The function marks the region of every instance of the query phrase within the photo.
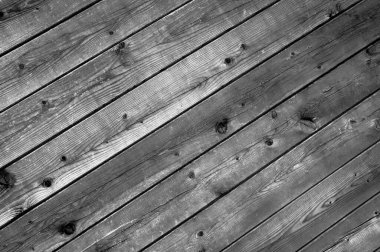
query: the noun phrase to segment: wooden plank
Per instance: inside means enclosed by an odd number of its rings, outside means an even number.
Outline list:
[[[380,209],[380,192],[376,196],[371,199],[354,211],[347,216],[340,220],[335,224],[331,227],[319,235],[315,239],[300,250],[301,251],[324,251],[335,244],[351,233],[351,229],[352,230],[359,226],[363,223],[367,222],[375,216],[379,215]]]
[[[2,0],[0,3],[0,55],[28,39],[44,31],[57,23],[61,22],[79,12],[99,1],[100,0],[64,0],[66,1],[52,0]]]
[[[129,45],[126,50],[112,48],[92,61],[32,96],[0,114],[0,121],[4,122],[1,126],[0,141],[3,146],[0,150],[1,161],[0,166],[9,162],[32,149],[76,122],[123,93],[137,86],[141,82],[158,72],[163,68],[194,50],[198,47],[236,25],[274,0],[260,1],[260,5],[253,1],[246,0],[232,1],[209,1],[205,2],[199,0],[189,4],[140,32],[118,45]]]
[[[1,201],[0,223],[4,224],[19,214],[83,175],[165,123],[225,85],[263,60],[282,49],[285,45],[303,35],[322,23],[326,22],[330,18],[326,13],[326,8],[336,8],[331,2],[306,0],[302,3],[289,0],[275,5],[204,47],[164,72],[156,76],[134,90],[70,129],[22,159],[5,169],[4,174],[15,181],[12,185],[3,190]],[[42,181],[47,177],[55,182],[48,188],[42,186]],[[357,1],[353,0],[341,2],[342,10]],[[369,18],[373,19],[377,13],[373,13]],[[272,19],[272,23],[267,22]]]
[[[357,88],[354,83],[365,84],[359,89],[369,91],[380,87],[372,80],[365,81],[365,77],[351,69],[361,69],[356,63],[342,68],[338,72],[320,80],[317,85],[306,89],[275,109],[277,116],[274,121],[271,111],[235,135],[141,196],[65,246],[61,251],[104,250],[111,248],[121,250],[136,251],[142,248],[176,226],[187,218],[223,195],[240,182],[283,153],[313,132],[310,127],[319,128],[365,95],[356,93]],[[304,144],[290,158],[284,158],[282,163],[273,166],[275,171],[284,166],[286,162],[292,163],[297,162],[302,163],[314,158],[316,163],[325,164],[320,160],[331,158],[338,165],[349,158],[343,155],[350,154],[355,155],[361,150],[380,138],[374,126],[366,121],[360,126],[356,125],[361,129],[353,133],[351,130],[342,129],[342,125],[346,126],[349,117],[355,119],[352,112],[339,120],[324,131]],[[299,120],[299,113],[305,114],[304,110],[318,118],[316,123],[305,127],[308,122]],[[323,147],[329,150],[336,148],[336,144],[346,144],[346,148],[336,155],[329,157],[330,152],[325,153]],[[318,178],[322,179],[323,173],[317,169],[308,182],[305,178],[304,186],[311,186]],[[188,245],[179,243],[176,247],[171,241],[176,241],[175,236],[164,240],[163,244],[173,245],[173,251],[179,251]],[[372,115],[374,109],[364,105],[359,109],[367,112],[371,121],[378,114]],[[267,172],[258,178],[254,184],[260,184],[272,178]],[[329,94],[322,92],[333,83],[340,83],[335,85],[334,91]],[[226,235],[217,234],[211,237],[219,237],[228,240]],[[298,176],[302,178],[305,174],[305,170],[300,169]],[[189,237],[178,237],[183,242],[190,241]],[[330,138],[338,140],[329,142],[324,147],[324,142]],[[233,118],[230,124],[234,125],[240,123]],[[168,251],[169,247],[159,248],[159,251]],[[272,197],[267,202],[277,202]],[[351,80],[347,73],[352,72]],[[363,63],[362,59],[358,61],[359,65]],[[224,244],[221,240],[216,244]],[[373,72],[367,76],[374,76]],[[307,153],[301,155],[300,151]],[[312,165],[317,166],[313,161]]]
[[[352,233],[327,250],[326,252],[342,251],[340,252],[347,251],[354,251],[371,252],[377,249],[380,245],[380,217],[373,217],[372,219],[351,231]]]
[[[339,18],[327,26],[322,27],[309,35],[300,42],[295,44],[223,90],[147,138],[138,143],[110,162],[103,165],[97,170],[37,208],[25,215],[1,232],[1,244],[8,244],[11,250],[20,243],[24,243],[24,248],[36,244],[59,244],[72,238],[56,233],[62,223],[76,219],[76,233],[81,232],[149,187],[156,181],[163,178],[221,140],[225,138],[248,123],[258,115],[266,110],[288,95],[322,74],[380,35],[375,32],[378,20],[365,19],[373,8],[376,12],[376,5],[364,7],[358,7]],[[231,118],[226,134],[216,134],[214,124],[224,118]],[[261,86],[252,85],[252,79],[256,80]],[[40,192],[51,188],[40,187]],[[62,202],[66,202],[66,207],[62,209]],[[362,60],[366,61],[369,56],[363,56]],[[40,186],[44,179],[36,182]],[[298,53],[289,58],[293,51]],[[354,18],[354,14],[364,18]],[[323,68],[316,67],[323,63]],[[50,232],[44,232],[49,227]],[[360,32],[362,36],[356,36]],[[55,183],[53,178],[53,188]]]
[[[380,178],[380,160],[378,157],[380,153],[380,144],[376,144],[376,146],[363,154],[348,165],[331,176],[282,210],[240,239],[226,251],[256,251],[260,250],[269,251],[296,251],[331,225],[380,191],[380,187],[378,183]],[[269,235],[266,237],[261,236],[257,238],[257,234],[267,231]],[[360,168],[358,171],[356,167]]]
[[[254,227],[261,224],[242,239],[242,243],[236,242],[225,251],[257,251],[261,249],[272,251],[266,245],[306,225],[307,220],[334,203],[334,197],[339,197],[339,192],[353,191],[371,187],[368,193],[373,195],[379,191],[378,185],[380,177],[378,167],[362,166],[364,158],[354,165],[349,165],[332,177],[327,179],[328,183],[321,183],[311,193],[301,197],[291,207],[287,207],[262,224],[259,223],[269,217],[344,164],[361,151],[380,139],[379,131],[380,103],[380,90],[368,99],[301,144],[238,187],[226,196],[217,201],[205,210],[200,212],[163,238],[146,249],[146,251],[219,251]],[[191,205],[200,205],[200,201],[205,198],[205,193],[201,194],[202,189],[194,190],[192,197],[181,196],[167,203],[161,202],[162,207],[145,214],[137,225],[141,228],[131,227],[129,231],[126,227],[121,228],[120,232],[127,229],[128,237],[124,237],[122,245],[118,244],[118,233],[114,234],[117,248],[128,248],[134,235],[139,236],[144,236],[145,232],[152,235],[148,228],[153,229],[159,233],[169,223],[180,222],[185,211],[187,216],[189,209],[194,209]],[[231,181],[231,177],[241,173],[242,167],[225,169],[219,166],[207,171],[207,176],[215,179],[205,178],[202,182],[205,191],[226,184]],[[257,165],[249,162],[247,169],[256,170]],[[267,154],[266,153],[249,152],[247,156]],[[200,164],[195,167],[204,170],[204,166]],[[353,187],[352,183],[358,183],[358,187]],[[280,139],[281,143],[290,139]],[[247,162],[240,159],[239,162]],[[182,209],[182,213],[176,212]],[[353,176],[356,171],[357,177]]]
[[[70,70],[123,39],[183,4],[189,0],[164,0],[160,1],[148,0],[104,0],[70,19],[44,34],[6,55],[1,58],[0,67],[0,112],[11,105],[61,76]],[[65,9],[65,3],[61,1],[60,10]],[[33,104],[37,106],[41,104]]]

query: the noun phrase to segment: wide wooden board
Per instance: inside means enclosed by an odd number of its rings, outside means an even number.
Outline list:
[[[154,134],[135,145],[116,158],[102,166],[83,180],[76,183],[6,228],[1,234],[4,238],[3,242],[18,246],[18,241],[30,241],[24,247],[34,244],[55,244],[71,239],[71,236],[63,236],[57,231],[63,223],[77,219],[77,234],[85,229],[146,189],[157,181],[189,161],[205,150],[247,124],[258,115],[320,75],[329,70],[344,59],[367,44],[378,36],[373,30],[371,19],[364,18],[369,16],[374,6],[367,6],[354,9],[327,26],[319,29],[250,73],[177,119]],[[225,134],[216,133],[214,126],[225,118],[229,118],[228,129]],[[371,58],[367,55],[363,54],[359,61],[365,62]],[[41,190],[49,190],[40,179],[39,184]],[[259,86],[251,84],[253,79]],[[68,204],[63,210],[62,203]],[[355,24],[356,29],[352,29],[351,24]],[[355,36],[359,31],[363,36]],[[331,29],[336,32],[332,37]],[[331,86],[325,89],[330,90]]]
[[[319,235],[313,240],[305,246],[299,251],[324,251],[331,247],[340,241],[344,240],[351,231],[355,229],[364,223],[369,221],[374,217],[379,215],[380,211],[380,193],[379,193],[366,202],[361,206],[330,227]]]
[[[362,165],[365,157],[353,165],[347,165],[325,183],[319,183],[316,190],[312,189],[310,194],[297,199],[296,203],[286,206],[291,202],[324,178],[332,173],[368,147],[380,140],[379,128],[380,110],[380,90],[356,107],[346,113],[322,130],[255,175],[228,194],[191,218],[148,248],[145,251],[220,251],[242,236],[244,236],[225,251],[258,251],[262,249],[271,251],[270,244],[304,227],[308,222],[319,216],[320,212],[333,204],[342,192],[348,193],[363,189],[367,194],[367,199],[379,191],[379,166]],[[127,237],[132,238],[134,234],[141,236],[146,232],[151,235],[147,228],[163,231],[163,226],[168,226],[183,219],[183,211],[194,208],[187,204],[195,205],[203,199],[197,191],[193,196],[194,201],[188,197],[182,196],[167,203],[162,207],[152,211],[148,216],[153,215],[151,219],[144,216],[141,221],[141,231],[134,227],[130,228],[137,231]],[[215,177],[215,183],[222,185],[227,184],[235,174],[241,174],[241,167],[235,171],[228,169],[223,169],[219,167],[214,168],[210,176]],[[124,236],[122,246],[127,249],[131,241]],[[266,156],[256,151],[245,156],[257,155]],[[256,168],[257,164],[249,164],[250,170]],[[379,161],[375,152],[373,160]],[[295,251],[295,248],[288,249],[284,251]],[[281,138],[281,142],[290,141]],[[198,166],[201,170],[206,166]],[[283,207],[282,211],[275,213]],[[225,178],[221,181],[218,177]],[[176,211],[181,209],[182,213]],[[187,207],[182,209],[183,205]]]
[[[62,251],[107,249],[116,247],[120,250],[139,250],[170,230],[190,216],[225,194],[245,179],[253,174],[314,132],[335,117],[364,97],[380,87],[372,78],[374,69],[368,75],[353,72],[361,67],[353,63],[340,68],[303,91],[275,109],[277,117],[273,118],[271,111],[238,133],[199,158],[127,205],[64,247]],[[350,154],[355,155],[375,141],[380,138],[377,131],[372,124],[373,119],[376,115],[371,114],[375,108],[368,109],[372,103],[368,102],[366,106],[362,105],[360,112],[367,111],[370,123],[361,123],[362,130],[356,131],[361,136],[357,136],[348,129],[345,136],[341,124],[346,125],[352,115],[347,115],[331,126],[327,132],[324,131],[301,146],[299,150],[279,164],[273,166],[277,168],[256,179],[265,183],[265,178],[271,183],[273,172],[284,166],[287,161],[291,164],[300,163],[315,157],[314,164],[329,157],[319,145],[331,149],[336,148],[336,144],[350,143],[345,149],[330,158],[339,163],[348,159],[344,155]],[[177,241],[172,237],[162,243],[169,245],[161,250],[166,251],[172,245],[174,250],[180,251],[181,247],[186,245],[179,242],[175,247],[171,241]],[[304,186],[311,186],[322,174],[315,174],[305,181]],[[362,94],[357,93],[357,83],[362,83]],[[211,236],[229,240],[227,234]],[[334,91],[324,93],[334,83]],[[303,119],[306,114],[308,118],[316,118],[313,122]],[[230,125],[239,124],[232,117]],[[305,171],[301,170],[297,177],[305,175]],[[206,218],[211,218],[213,213],[217,216],[216,210]],[[276,202],[271,197],[267,202]],[[215,244],[224,244],[219,239]],[[347,76],[346,72],[351,72],[351,77]],[[307,153],[301,156],[300,151]],[[183,242],[190,240],[184,237]],[[330,138],[337,140],[329,142]],[[322,145],[327,141],[326,147]],[[269,206],[266,202],[263,206]],[[295,186],[294,190],[299,189]]]
[[[332,2],[306,0],[301,3],[294,0],[289,0],[277,4],[249,20],[148,81],[70,129],[17,162],[2,171],[15,182],[3,191],[0,215],[0,223],[4,224],[29,208],[93,169],[97,166],[175,117],[222,87],[263,60],[284,48],[284,46],[300,37],[314,28],[329,20],[330,16],[326,14],[326,8],[337,8]],[[45,178],[55,181],[48,188],[42,185]],[[353,0],[340,3],[343,9],[356,2]],[[368,18],[373,20],[377,13],[373,11]],[[270,18],[273,23],[267,23]]]
[[[51,27],[67,19],[100,1],[101,0],[67,0],[63,1],[59,0],[2,0],[0,3],[0,55],[15,47],[19,44],[45,31]],[[0,105],[2,102],[0,97],[0,99]]]
[[[38,37],[32,40],[2,57],[0,63],[0,112],[23,98],[48,84],[87,60],[154,21],[187,2],[189,0],[104,0],[73,17]],[[66,0],[53,8],[59,7],[54,12],[66,13]],[[51,16],[50,9],[44,15]],[[76,2],[74,0],[70,0],[68,4]],[[77,3],[86,2],[82,0]]]

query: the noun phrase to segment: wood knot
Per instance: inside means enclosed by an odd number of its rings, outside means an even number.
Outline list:
[[[50,178],[45,178],[42,182],[42,184],[41,182],[42,187],[48,188],[52,186],[53,178],[52,178],[48,177]]]
[[[203,231],[199,231],[197,234],[198,237],[203,237],[204,233]]]
[[[229,57],[225,58],[224,62],[226,65],[230,65],[233,64],[234,60],[232,57]]]
[[[273,144],[274,143],[272,138],[268,137],[266,137],[265,140],[265,144],[268,146],[272,146]]]
[[[274,109],[271,113],[271,117],[274,119],[276,119],[278,115],[276,111]]]
[[[225,134],[227,132],[228,128],[228,120],[229,119],[225,118],[223,120],[216,123],[215,128],[217,133],[221,134]]]
[[[23,63],[19,63],[21,64],[18,64],[19,69],[22,70],[26,67],[25,66]]]
[[[74,234],[74,233],[76,230],[76,226],[75,222],[71,221],[72,222],[66,223],[60,226],[59,231],[62,234],[66,235],[70,235]]]
[[[194,171],[190,171],[188,174],[188,176],[190,179],[194,179],[195,177],[195,175]]]
[[[1,170],[0,171],[0,191],[2,187],[3,188],[6,189],[13,188],[16,182],[16,179],[14,175],[8,172],[4,169],[3,169]]]

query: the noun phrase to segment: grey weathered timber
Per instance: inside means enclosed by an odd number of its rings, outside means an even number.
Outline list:
[[[361,54],[355,58],[274,109],[276,116],[269,112],[238,133],[159,184],[106,219],[64,247],[61,251],[106,249],[110,248],[135,251],[144,247],[195,213],[225,194],[242,181],[256,172],[331,120],[342,112],[379,88],[373,77],[376,71],[365,64],[366,55]],[[302,145],[297,150],[283,158],[283,163],[273,165],[269,171],[255,180],[269,183],[286,163],[292,161],[301,163],[303,159],[308,160],[315,156],[315,163],[328,158],[330,152],[324,153],[320,145],[332,149],[338,144],[351,143],[330,158],[336,161],[337,166],[371,144],[380,138],[376,127],[372,124],[378,113],[372,113],[377,107],[379,101],[377,95],[360,108],[360,113],[366,111],[367,118],[358,125],[357,136],[348,130],[344,131],[340,124],[345,125],[355,111],[341,118],[326,130]],[[178,237],[181,242],[174,244],[176,235],[164,240],[160,249],[178,251],[187,244],[182,243],[190,240],[190,232],[187,237]],[[239,232],[226,232],[220,228],[220,232],[209,236],[219,240],[215,244],[222,246],[232,235],[236,236]],[[325,176],[317,172],[312,176],[305,176],[305,185],[311,185]],[[218,218],[217,212],[224,207],[234,207],[233,199],[237,196],[234,194],[228,204],[222,205],[205,218]],[[268,202],[276,202],[275,207],[280,203],[272,198],[265,199],[257,204],[268,208]],[[239,124],[238,118],[230,118],[229,126]],[[305,174],[302,169],[296,178]],[[299,189],[295,180],[294,190]],[[178,232],[184,232],[185,228],[181,227]],[[216,247],[215,251],[224,247]],[[301,156],[300,151],[306,152]],[[356,123],[352,117],[352,124]],[[286,197],[277,197],[286,200]],[[330,142],[331,138],[337,140]],[[347,75],[348,69],[351,74]]]
[[[4,158],[0,159],[0,167],[27,152],[72,125],[119,96],[137,86],[143,81],[161,70],[221,33],[234,26],[265,6],[273,0],[260,1],[259,5],[252,1],[243,0],[237,1],[227,1],[222,4],[218,1],[203,1],[199,0],[185,6],[174,13],[155,23],[114,47],[70,74],[66,76],[0,114],[0,132],[0,155]]]
[[[188,0],[104,0],[82,12],[22,46],[1,57],[0,64],[0,111],[1,111],[54,80],[70,70],[131,34],[183,4]],[[88,1],[73,1],[50,1],[54,3],[56,10],[49,12],[53,7],[46,6],[45,14],[49,17],[58,12],[64,13],[71,9],[70,5],[75,6],[83,2],[92,2]]]
[[[249,20],[148,81],[73,127],[5,169],[7,176],[13,177],[16,182],[3,193],[0,215],[0,223],[4,224],[32,206],[56,192],[74,180],[92,170],[97,166],[175,117],[222,87],[232,80],[275,53],[282,49],[288,44],[330,19],[330,8],[337,8],[330,2],[308,0],[302,3],[292,0],[277,4]],[[49,188],[43,187],[42,183],[45,177],[55,182]],[[340,11],[357,1],[342,1]],[[273,18],[274,22],[270,23],[266,20]],[[377,15],[371,14],[371,19]]]
[[[272,250],[266,246],[290,233],[303,227],[304,219],[308,220],[309,215],[318,206],[333,205],[334,197],[338,197],[340,191],[350,191],[357,189],[351,186],[350,182],[357,183],[361,182],[362,188],[374,184],[369,192],[373,195],[378,191],[379,176],[372,176],[379,172],[377,167],[350,165],[327,182],[318,184],[315,190],[311,190],[311,196],[307,195],[299,198],[296,202],[277,213],[276,212],[361,152],[380,139],[379,129],[380,105],[380,90],[373,95],[298,146],[204,210],[193,217],[147,249],[146,251],[219,251],[249,231],[251,232],[225,251],[258,251],[262,249]],[[163,210],[154,210],[141,218],[141,229],[135,234],[141,236],[155,227],[160,230],[183,218],[185,206],[188,211],[195,208],[190,206],[205,201],[207,194],[203,197],[198,196],[201,187],[212,192],[219,186],[224,185],[241,175],[243,166],[251,172],[259,168],[256,163],[249,163],[243,159],[255,159],[251,156],[267,157],[267,153],[261,153],[257,151],[243,151],[243,156],[235,163],[243,163],[240,167],[233,169],[225,164],[215,167],[206,173],[208,177],[201,183],[205,186],[196,186],[193,190],[193,200],[186,196],[192,193],[184,193],[166,204],[161,202]],[[292,137],[285,138],[274,136],[274,146],[278,147],[289,141]],[[131,240],[126,239],[124,249],[127,249]],[[365,175],[369,179],[368,183],[362,179]],[[196,166],[203,171],[205,166]],[[358,178],[352,178],[355,171]],[[341,176],[345,172],[350,175]],[[230,163],[235,159],[231,156]],[[138,230],[137,226],[131,229]],[[182,213],[178,212],[182,208]]]
[[[99,1],[100,0],[67,0],[63,1],[59,0],[2,0],[0,3],[0,54],[1,54],[30,38],[35,36],[54,25],[70,17],[78,12]],[[2,102],[0,98],[0,105]]]
[[[319,235],[313,240],[300,250],[304,252],[309,251],[324,251],[331,247],[339,241],[343,241],[352,231],[364,223],[367,222],[374,217],[379,215],[380,211],[380,192],[378,194],[366,202],[364,204],[342,219],[339,220],[333,225]]]

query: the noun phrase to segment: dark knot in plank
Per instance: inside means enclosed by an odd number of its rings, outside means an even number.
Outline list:
[[[215,128],[216,132],[220,134],[225,134],[227,132],[228,128],[228,120],[229,119],[225,118],[224,119],[216,123]]]
[[[53,178],[45,178],[42,182],[42,184],[41,182],[42,187],[48,188],[52,186]]]
[[[62,234],[67,235],[71,235],[75,233],[76,229],[76,223],[73,221],[66,223],[60,226],[59,231]]]
[[[0,188],[6,189],[14,187],[15,183],[16,183],[16,179],[14,175],[8,172],[4,169],[3,169],[1,170],[0,171]]]

